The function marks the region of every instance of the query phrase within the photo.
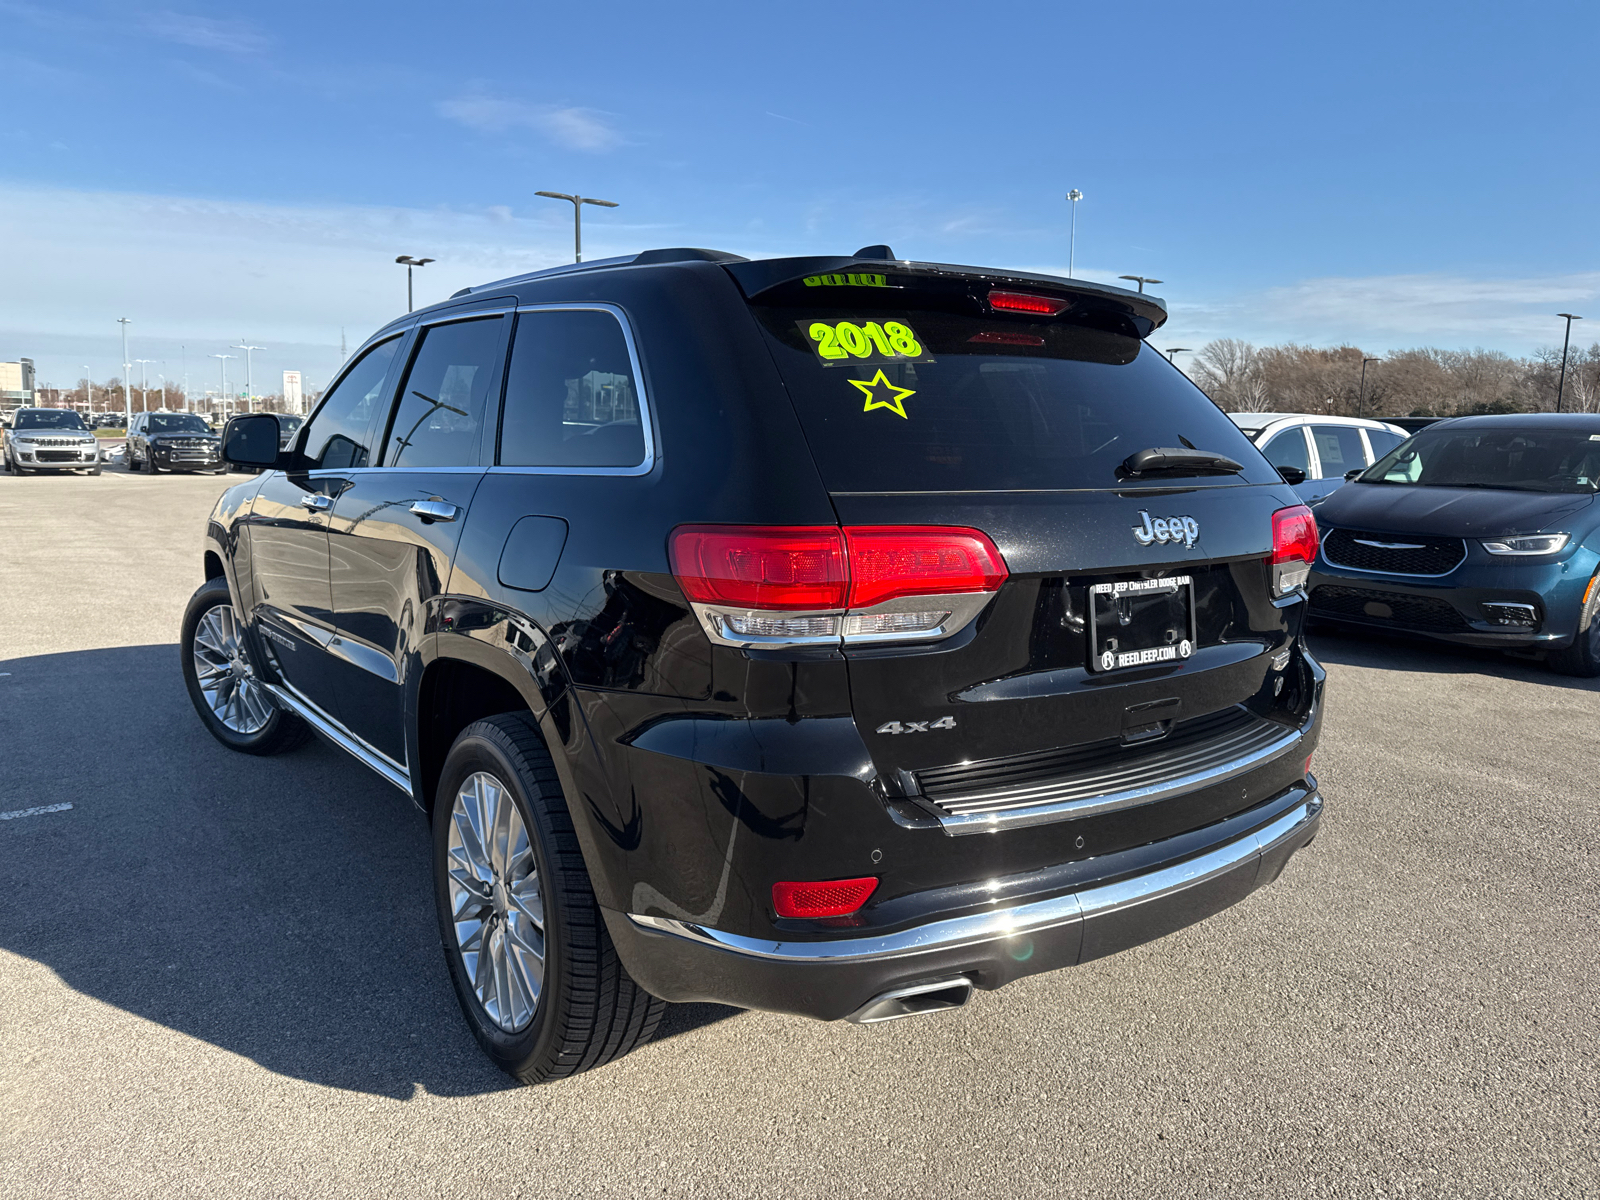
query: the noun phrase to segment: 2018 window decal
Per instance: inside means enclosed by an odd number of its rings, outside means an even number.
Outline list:
[[[896,320],[882,321],[863,317],[838,320],[814,320],[798,322],[798,327],[824,366],[907,362],[934,362],[909,324]]]
[[[881,367],[870,381],[852,380],[847,381],[866,396],[863,412],[870,412],[875,409],[887,409],[905,419],[909,419],[903,403],[906,398],[915,394],[915,390],[895,385],[889,381]]]

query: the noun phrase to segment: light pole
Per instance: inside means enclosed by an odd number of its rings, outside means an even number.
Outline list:
[[[1364,384],[1368,364],[1379,361],[1379,358],[1364,357],[1362,361],[1362,371],[1360,384],[1358,390],[1358,409],[1357,416],[1361,418],[1364,414]]]
[[[158,382],[162,392],[161,407],[164,411],[166,407],[166,387],[164,374],[158,373]]]
[[[1071,202],[1071,228],[1069,242],[1069,278],[1074,277],[1075,265],[1075,230],[1076,208],[1078,203],[1083,197],[1081,190],[1075,188],[1066,193],[1066,199]]]
[[[134,361],[141,366],[141,402],[142,410],[148,411],[147,384],[147,364],[156,360],[147,360],[141,359]]]
[[[1138,283],[1138,290],[1141,295],[1144,291],[1146,284],[1154,285],[1158,285],[1164,282],[1164,280],[1134,275],[1120,275],[1120,279],[1135,281]]]
[[[228,395],[228,389],[226,371],[226,361],[238,357],[233,355],[221,354],[214,354],[209,356],[221,360],[219,364],[221,369],[221,393],[222,401],[225,406],[224,412],[231,416],[231,401]]]
[[[406,265],[407,271],[408,313],[413,311],[413,287],[412,278],[413,268],[424,266],[436,260],[429,258],[418,258],[407,255],[402,255],[395,258],[395,263]]]
[[[241,344],[230,348],[242,349],[246,352],[247,370],[247,411],[253,411],[253,376],[251,352],[256,349],[263,349],[264,347],[254,346],[246,344]]]
[[[1174,356],[1178,353],[1186,353],[1191,351],[1191,348],[1176,347],[1167,349],[1165,353],[1169,359],[1169,363],[1175,365],[1175,360]]]
[[[90,411],[93,412],[92,403],[92,383],[89,366],[86,363],[83,368],[85,372],[85,383],[86,403]]]
[[[125,419],[125,426],[131,423],[131,400],[128,377],[131,369],[131,365],[128,360],[127,339],[127,325],[131,323],[129,318],[118,318],[122,333],[123,365],[123,380]]]
[[[1574,314],[1562,313],[1557,315],[1566,319],[1566,332],[1564,340],[1562,360],[1558,389],[1556,412],[1561,412],[1565,376],[1570,340],[1571,321],[1585,318]]]
[[[588,204],[610,208],[619,207],[618,202],[583,197],[575,194],[566,194],[549,191],[537,191],[535,195],[572,202],[574,210],[575,262],[581,264],[581,205]]]

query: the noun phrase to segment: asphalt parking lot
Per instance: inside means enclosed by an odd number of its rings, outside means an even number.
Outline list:
[[[400,793],[322,743],[273,760],[230,754],[205,734],[182,689],[176,643],[181,607],[200,579],[200,536],[213,499],[233,478],[130,475],[117,465],[98,477],[0,477],[0,813],[55,809],[0,820],[0,1195],[793,1196],[1594,1196],[1600,1188],[1595,755],[1600,686],[1494,655],[1329,636],[1314,642],[1330,673],[1326,733],[1314,765],[1329,803],[1324,832],[1275,885],[1206,923],[1123,955],[979,995],[964,1011],[860,1028],[699,1005],[671,1009],[659,1039],[611,1067],[541,1090],[514,1086],[483,1060],[459,1016],[436,940],[424,822]]]

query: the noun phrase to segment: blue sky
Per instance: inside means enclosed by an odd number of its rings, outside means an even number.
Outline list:
[[[405,305],[400,252],[437,258],[417,279],[419,305],[469,284],[570,259],[570,207],[533,195],[536,190],[577,191],[622,202],[616,211],[585,210],[586,258],[662,245],[708,245],[748,254],[834,253],[885,240],[903,257],[1066,271],[1068,188],[1081,188],[1076,265],[1083,276],[1156,275],[1174,316],[1155,344],[1199,346],[1212,337],[1360,344],[1376,352],[1416,345],[1483,346],[1524,354],[1559,339],[1558,309],[1600,316],[1593,62],[1600,40],[1600,6],[1589,4],[841,4],[383,4],[165,5],[0,2],[0,359],[30,354],[53,383],[120,372],[116,317],[133,318],[131,353],[174,380],[186,355],[192,389],[215,384],[218,354],[245,338],[256,344],[256,390],[275,390],[278,370],[298,367],[319,384],[337,363],[341,328],[353,344]]]

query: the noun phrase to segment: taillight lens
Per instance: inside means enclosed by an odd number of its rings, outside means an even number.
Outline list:
[[[965,528],[884,526],[845,528],[850,575],[849,606],[853,609],[867,608],[896,598],[924,595],[948,595],[997,590],[1009,573],[993,541],[980,531]]]
[[[1272,515],[1273,555],[1271,560],[1274,596],[1286,595],[1305,584],[1318,551],[1319,537],[1315,518],[1307,506],[1297,505],[1278,510]]]
[[[814,918],[848,916],[858,911],[875,891],[879,881],[873,877],[811,882],[777,882],[772,887],[773,906],[778,916],[788,918]]]
[[[668,545],[672,570],[690,601],[764,610],[838,609],[845,606],[847,579],[842,531],[835,527],[782,527],[684,526],[674,530]]]
[[[995,290],[989,293],[988,300],[991,310],[1050,316],[1057,315],[1073,305],[1072,300],[1036,294]]]
[[[965,626],[1009,576],[1003,559],[991,539],[979,530],[963,527],[876,526],[830,527],[756,527],[707,525],[678,527],[668,540],[671,569],[713,640],[735,645],[812,644],[841,638],[853,642],[939,637]],[[927,596],[928,604],[905,603]]]

